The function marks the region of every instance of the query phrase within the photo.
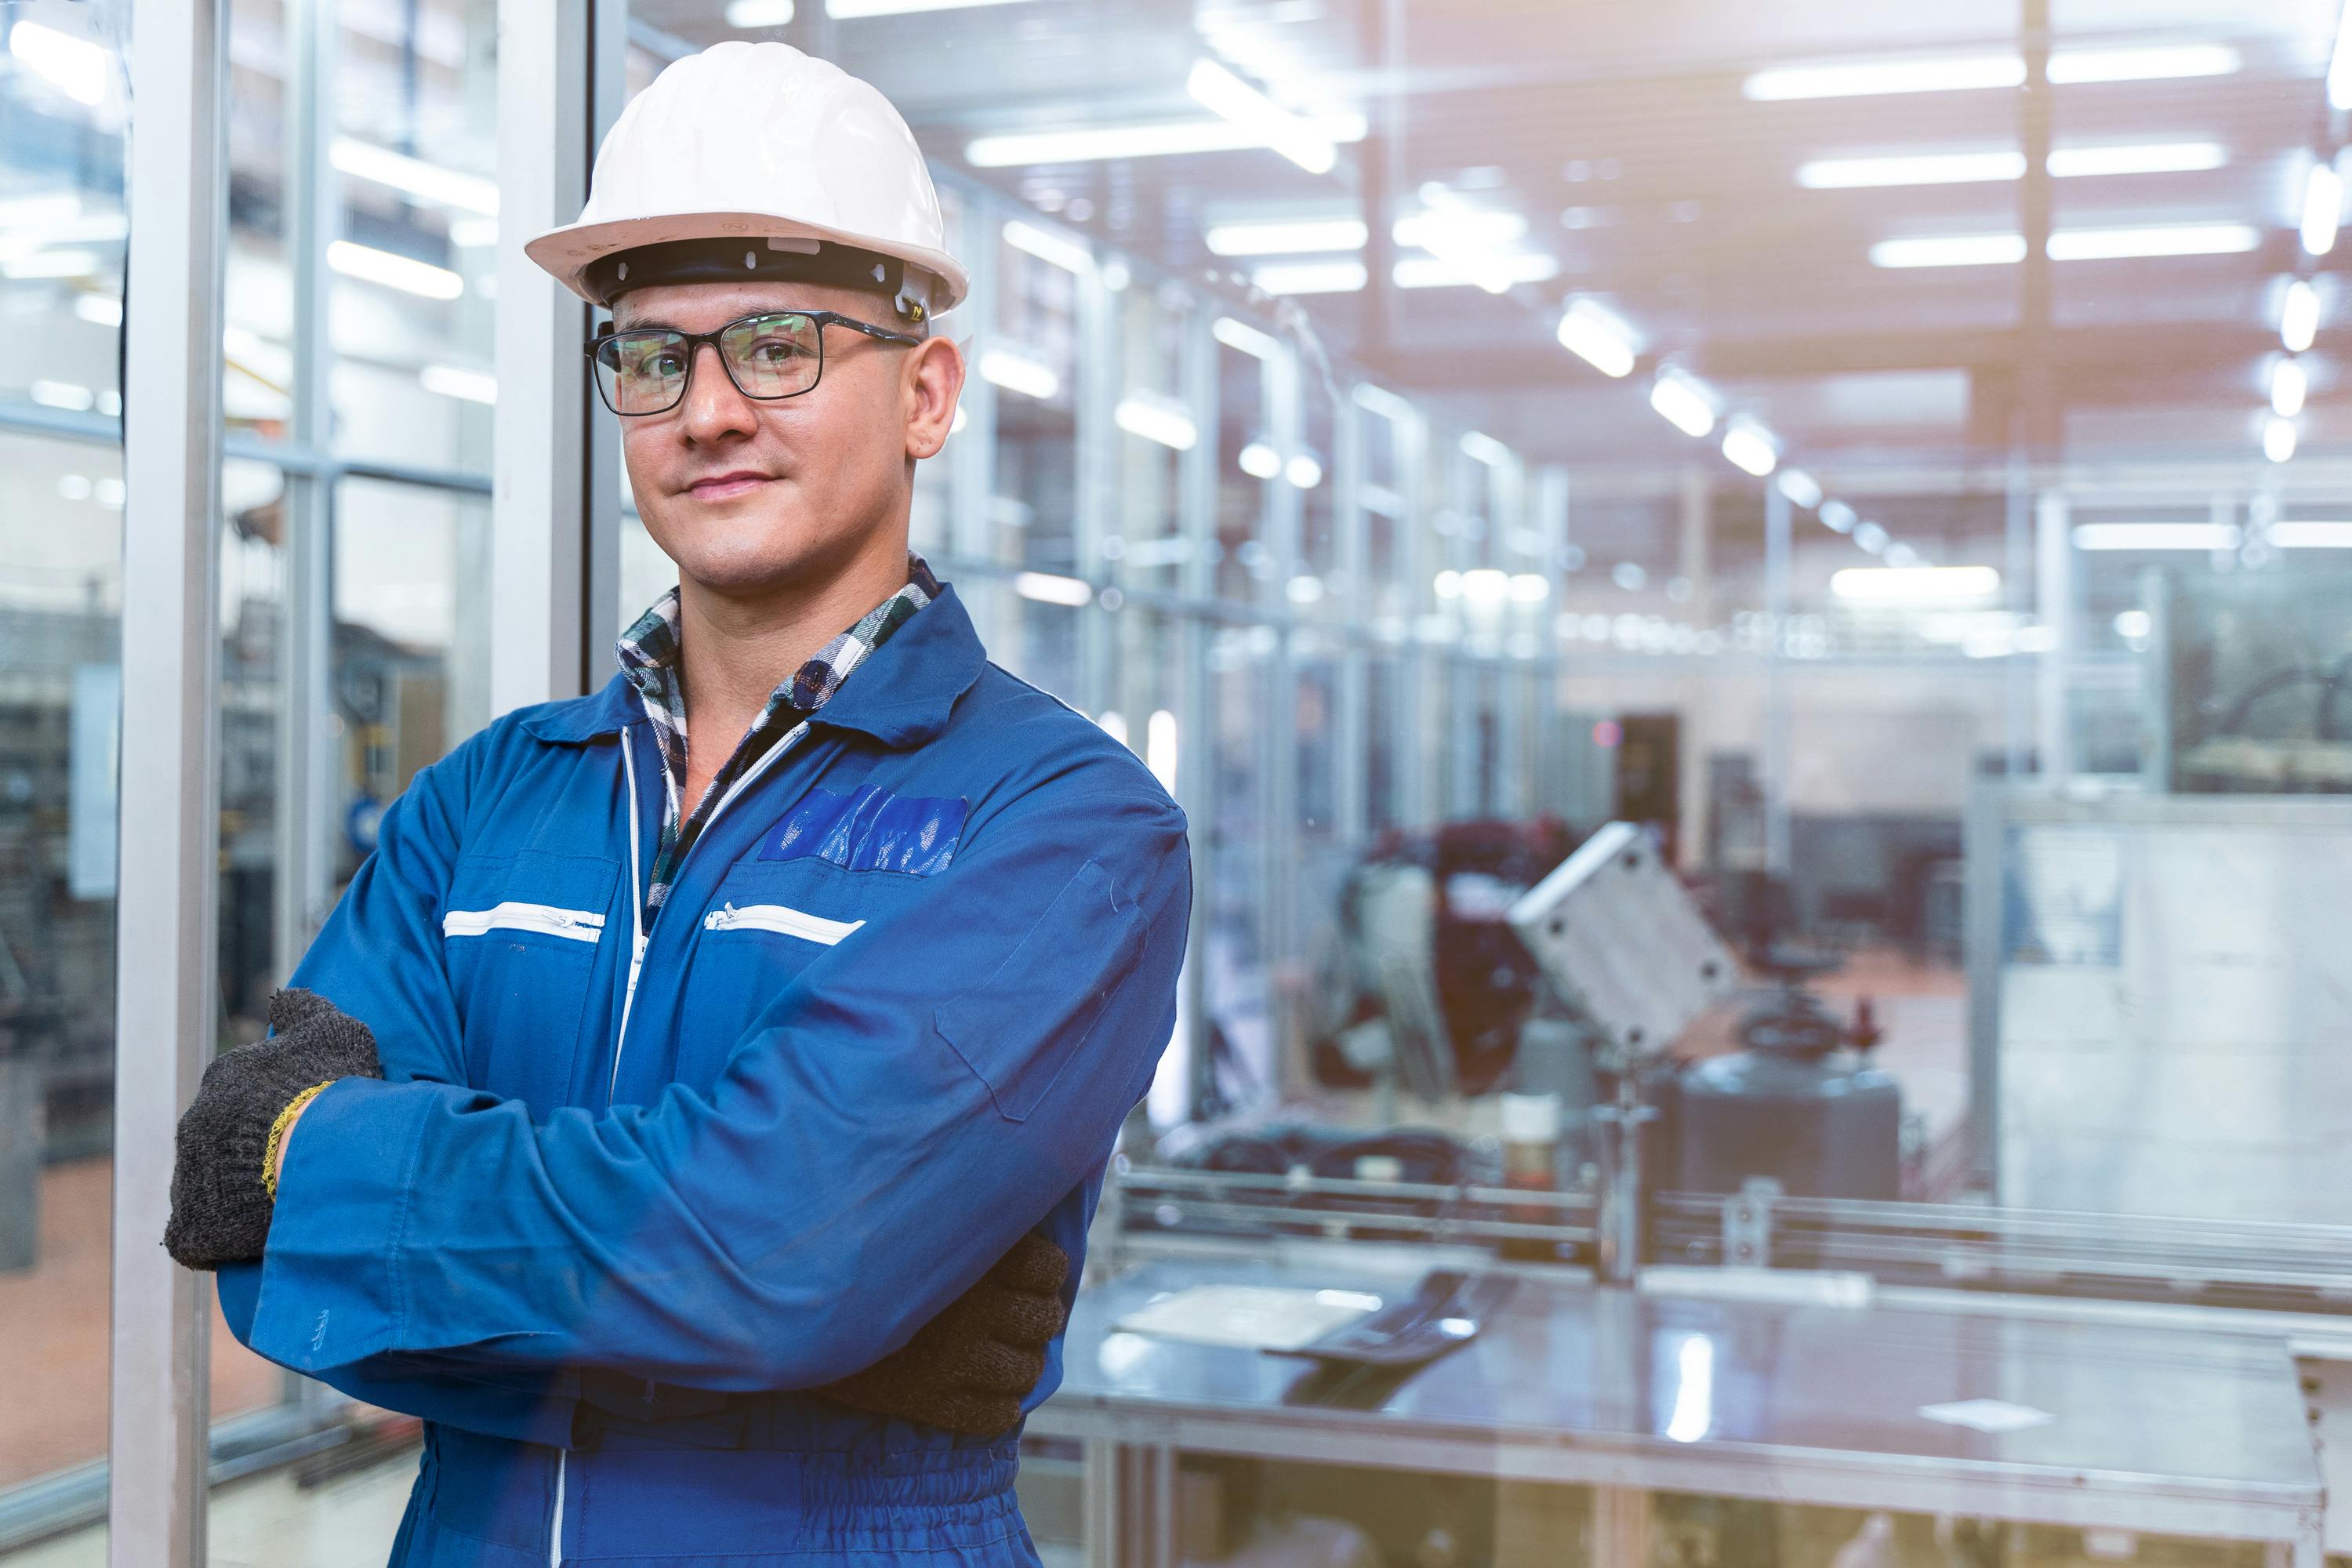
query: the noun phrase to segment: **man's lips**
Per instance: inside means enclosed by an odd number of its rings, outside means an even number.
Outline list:
[[[698,480],[688,487],[688,493],[695,499],[706,501],[721,500],[747,493],[771,481],[772,476],[751,470],[740,470]]]

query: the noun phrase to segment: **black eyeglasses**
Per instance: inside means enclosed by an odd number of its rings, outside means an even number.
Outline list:
[[[777,400],[804,394],[818,385],[824,368],[824,328],[835,323],[888,343],[916,346],[924,339],[888,330],[829,310],[766,312],[742,318],[705,334],[656,327],[609,332],[593,337],[584,347],[595,368],[599,393],[609,410],[623,416],[654,416],[677,407],[685,396],[701,344],[713,344],[730,383],[748,399]]]

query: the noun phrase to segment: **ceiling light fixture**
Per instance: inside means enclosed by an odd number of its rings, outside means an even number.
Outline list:
[[[2053,148],[2047,159],[2047,173],[2057,178],[2112,176],[2147,174],[2201,172],[2222,168],[2228,163],[2227,149],[2214,141],[2095,144]]]
[[[2012,150],[1930,154],[1817,159],[1800,165],[1795,175],[1798,185],[1812,189],[1844,189],[2020,180],[2027,170],[2024,153]]]
[[[1255,479],[1270,480],[1281,474],[1284,466],[1281,458],[1268,443],[1253,440],[1243,447],[1237,457],[1238,465],[1244,472]]]
[[[1254,287],[1275,296],[1357,291],[1365,288],[1368,275],[1365,265],[1357,259],[1276,264],[1255,268],[1251,275]]]
[[[446,364],[428,364],[419,372],[418,380],[425,390],[436,395],[482,405],[496,405],[498,381],[494,374]]]
[[[2303,410],[2308,389],[2308,378],[2302,362],[2293,357],[2282,357],[2274,363],[2271,378],[2270,399],[2273,413],[2282,418],[2292,419]]]
[[[1337,161],[1333,141],[1312,121],[1290,112],[1218,62],[1204,58],[1195,61],[1187,78],[1187,91],[1196,100],[1223,119],[1255,134],[1262,143],[1313,174],[1328,173]]]
[[[1856,545],[1866,552],[1875,555],[1883,553],[1891,542],[1891,537],[1884,527],[1875,521],[1864,521],[1854,525],[1852,535]]]
[[[1852,532],[1857,523],[1857,515],[1852,507],[1842,501],[1832,500],[1822,503],[1817,511],[1821,521],[1833,531],[1843,534]]]
[[[1219,317],[1213,322],[1212,334],[1218,342],[1261,360],[1271,360],[1278,353],[1281,345],[1276,338],[1234,318]]]
[[[1018,0],[825,0],[825,13],[835,19],[856,19],[969,8],[1013,3]]]
[[[1050,366],[1022,353],[1002,347],[983,350],[979,358],[979,370],[983,379],[1001,388],[1042,401],[1055,399],[1060,389],[1059,376]]]
[[[330,162],[334,168],[346,174],[391,188],[436,205],[456,208],[486,216],[495,216],[499,211],[499,188],[496,179],[470,174],[436,164],[350,136],[337,136],[330,145]]]
[[[1983,566],[1889,566],[1843,568],[1832,574],[1830,589],[1834,598],[1857,603],[1916,605],[1986,603],[1998,598],[2002,582],[1998,569]],[[1890,562],[1903,547],[1898,545],[1889,552]]]
[[[996,133],[977,137],[966,144],[964,159],[974,167],[988,168],[1255,150],[1263,142],[1243,128],[1223,120],[1187,121]]]
[[[2315,163],[2307,178],[2299,227],[2302,246],[2306,254],[2315,257],[2327,255],[2333,249],[2340,223],[2344,192],[2343,180],[2331,162]]]
[[[2326,95],[2330,108],[2336,110],[2352,110],[2352,0],[2348,0],[2338,18],[2336,31],[2326,79]]]
[[[16,21],[9,30],[8,52],[32,72],[73,100],[89,107],[99,107],[106,98],[109,62],[106,49],[89,40],[28,20]]]
[[[1368,225],[1360,217],[1334,217],[1221,223],[1210,226],[1204,235],[1206,247],[1213,254],[1230,257],[1247,257],[1361,250],[1368,242]]]
[[[1392,280],[1399,289],[1478,287],[1491,293],[1500,293],[1515,284],[1547,281],[1557,275],[1560,266],[1557,257],[1537,252],[1511,252],[1455,258],[1437,255],[1399,258],[1392,268]]]
[[[464,292],[464,281],[457,272],[410,258],[347,240],[331,241],[327,253],[330,268],[342,275],[425,298],[445,300],[455,300]]]
[[[1138,391],[1126,395],[1114,408],[1114,422],[1123,431],[1179,451],[1190,451],[1198,442],[1198,426],[1182,404],[1154,393]]]
[[[1727,428],[1721,446],[1724,456],[1737,467],[1754,477],[1766,479],[1779,464],[1778,445],[1764,427],[1745,416],[1734,417]]]
[[[723,13],[728,26],[738,30],[756,30],[786,26],[794,18],[796,9],[794,0],[730,0]]]
[[[1466,456],[1492,468],[1505,468],[1514,461],[1512,451],[1505,443],[1485,433],[1474,431],[1464,434],[1459,440],[1459,448]]]
[[[1300,453],[1290,458],[1283,467],[1283,476],[1289,484],[1301,490],[1312,489],[1321,483],[1325,472],[1318,460],[1309,454]]]
[[[2024,260],[2027,247],[2024,237],[2018,233],[1895,239],[1877,242],[1870,247],[1869,260],[1881,268],[1906,268],[2015,264]]]
[[[2273,522],[2267,530],[2266,537],[2270,543],[2280,548],[2352,548],[2352,521],[2297,521]]]
[[[1776,481],[1778,489],[1793,504],[1801,508],[1811,509],[1822,505],[1824,492],[1817,480],[1806,470],[1792,468],[1781,469]]]
[[[1558,341],[1566,348],[1611,378],[1622,378],[1633,370],[1637,360],[1633,332],[1622,321],[1591,299],[1573,300],[1557,327]]]
[[[2289,283],[2282,304],[2280,329],[2283,344],[2289,353],[2299,353],[2309,349],[2315,341],[2319,319],[2319,300],[2315,287],[2307,279],[2297,279]]]
[[[2137,227],[2062,229],[2051,234],[2046,250],[2053,260],[2110,259],[2243,253],[2260,246],[2261,233],[2252,226],[2236,224],[2204,224]]]
[[[2071,533],[2075,549],[2089,552],[2224,551],[2236,549],[2242,541],[2242,531],[2234,524],[2206,522],[2109,522],[2077,524]]]
[[[2063,50],[2053,51],[2048,61],[2048,79],[2053,86],[2206,77],[2234,74],[2243,63],[2236,49],[2221,45],[2184,45]]]
[[[2263,453],[2270,462],[2282,464],[2291,460],[2296,452],[2298,434],[2294,420],[2274,416],[2265,423],[2263,438]]]
[[[2016,87],[2025,82],[2025,62],[2015,54],[1929,58],[1772,68],[1749,75],[1742,85],[1743,96],[1757,102]]]
[[[1015,249],[1082,277],[1093,271],[1096,258],[1087,246],[1018,219],[1007,221],[1003,227],[1003,239]]]
[[[1703,437],[1711,432],[1716,423],[1715,398],[1696,382],[1677,371],[1662,371],[1654,382],[1650,395],[1651,405],[1668,422],[1692,437]]]
[[[1093,587],[1083,580],[1064,575],[1029,571],[1015,574],[1013,585],[1016,595],[1032,601],[1076,607],[1089,605],[1095,597]]]

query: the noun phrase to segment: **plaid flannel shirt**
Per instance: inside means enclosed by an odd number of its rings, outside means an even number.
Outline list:
[[[646,897],[648,918],[663,904],[681,861],[733,783],[770,751],[798,743],[811,717],[822,708],[860,662],[938,595],[940,585],[919,556],[909,555],[908,584],[834,639],[774,689],[760,715],[717,773],[691,815],[681,820],[681,795],[688,760],[687,712],[679,673],[678,590],[672,588],[625,633],[616,647],[622,669],[641,697],[662,758],[666,801],[664,826]]]

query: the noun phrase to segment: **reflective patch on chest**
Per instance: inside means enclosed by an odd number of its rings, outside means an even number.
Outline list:
[[[757,858],[771,861],[817,858],[850,871],[890,871],[926,877],[949,868],[968,814],[968,802],[961,798],[898,797],[869,784],[846,795],[815,789],[763,839]]]

